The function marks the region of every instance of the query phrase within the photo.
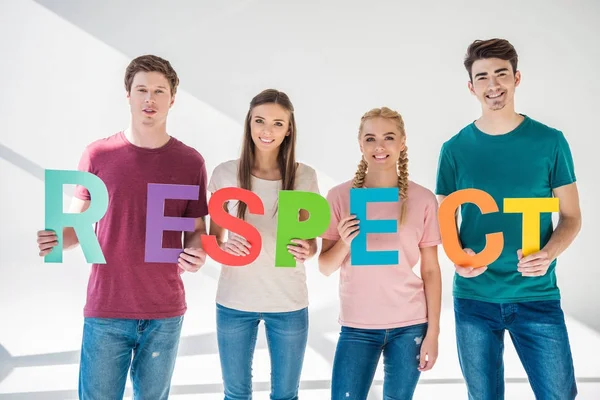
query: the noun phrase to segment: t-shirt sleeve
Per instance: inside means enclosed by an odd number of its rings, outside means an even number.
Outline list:
[[[438,203],[433,193],[431,193],[425,207],[423,233],[418,247],[422,248],[441,244],[441,237],[438,219]]]
[[[91,157],[89,148],[87,146],[83,152],[80,158],[77,170],[83,172],[94,173],[92,165]],[[83,200],[91,201],[91,196],[87,188],[81,185],[76,185],[74,193],[74,197]]]
[[[207,190],[209,193],[213,193],[222,188],[222,169],[221,165],[217,165],[219,166],[215,167],[210,177],[209,184],[208,182]]]
[[[340,236],[338,231],[337,226],[341,218],[340,214],[341,207],[339,195],[335,189],[331,189],[328,193],[326,197],[328,203],[330,207],[330,213],[331,215],[329,225],[327,229],[321,236],[321,238],[329,240],[339,240]]]
[[[312,168],[309,176],[308,185],[307,191],[314,192],[312,193],[320,194],[320,191],[318,183],[318,178],[315,170],[313,169]]]
[[[550,185],[552,189],[575,182],[576,181],[576,177],[574,169],[574,163],[570,147],[563,133],[559,131],[554,157],[554,161],[550,173]]]
[[[447,196],[456,191],[455,168],[446,145],[445,143],[442,147],[438,161],[435,193],[438,195],[442,195]]]
[[[194,218],[200,218],[205,216],[208,214],[207,195],[207,173],[205,163],[203,161],[199,167],[197,182],[196,184],[199,186],[199,193],[198,200],[189,200],[184,214],[185,217]]]
[[[300,178],[299,186],[295,186],[299,189],[298,190],[306,192],[312,192],[317,194],[321,194],[320,193],[318,182],[318,178],[315,169],[305,166],[305,171]]]

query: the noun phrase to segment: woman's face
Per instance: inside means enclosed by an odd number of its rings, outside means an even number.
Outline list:
[[[405,138],[399,130],[394,120],[378,117],[366,120],[363,125],[363,128],[360,134],[359,142],[362,154],[370,169],[381,169],[396,168],[396,164],[401,152],[405,147]]]
[[[251,137],[256,147],[256,150],[268,152],[277,150],[287,135],[290,135],[290,115],[288,111],[278,104],[272,103],[255,106],[252,112],[250,122]]]

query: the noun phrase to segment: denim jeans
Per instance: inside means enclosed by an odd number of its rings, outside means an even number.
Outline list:
[[[263,313],[239,311],[217,304],[217,337],[224,388],[225,400],[248,400],[252,398],[252,363],[257,337],[258,328],[260,321],[264,321],[271,366],[271,400],[294,400],[298,399],[299,386],[308,334],[308,308],[290,312]]]
[[[420,374],[418,369],[421,344],[427,332],[427,323],[405,327],[390,329],[361,329],[342,326],[335,353],[332,376],[332,400],[366,400],[368,395],[381,354],[383,354],[384,372],[383,399],[412,399]]]
[[[123,398],[128,372],[131,376],[134,400],[162,400],[168,398],[171,380],[177,354],[183,317],[149,320],[91,318],[85,318],[84,322],[79,381],[79,400],[114,400]]]
[[[498,304],[479,301],[454,298],[457,345],[460,365],[466,382],[470,400],[502,400],[505,395],[503,354],[504,348],[504,332],[508,331],[526,373],[532,389],[537,399],[551,400],[574,399],[577,393],[573,362],[564,316],[559,300]]]

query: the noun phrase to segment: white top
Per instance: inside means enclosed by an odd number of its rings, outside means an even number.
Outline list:
[[[274,181],[260,179],[252,176],[252,191],[264,202],[264,215],[257,215],[246,212],[245,221],[255,227],[262,237],[262,246],[259,256],[249,265],[233,267],[222,264],[218,286],[216,300],[220,305],[237,310],[255,312],[282,312],[295,311],[308,306],[308,294],[304,263],[297,263],[295,268],[275,267],[275,258],[277,223],[276,206],[279,192],[282,188],[282,180]],[[218,165],[214,170],[207,188],[211,194],[224,187],[238,187],[237,176],[239,160],[231,160]],[[303,163],[298,163],[295,181],[295,190],[319,193],[316,171]],[[228,201],[228,211],[230,215],[237,217],[237,201]],[[228,231],[228,237],[236,234]]]

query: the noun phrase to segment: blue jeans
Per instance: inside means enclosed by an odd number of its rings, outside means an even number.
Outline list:
[[[148,399],[157,400],[168,399],[170,384],[178,349],[183,316],[172,318],[149,320],[85,318],[84,322],[79,381],[79,400],[114,400],[123,398],[128,373],[130,368],[134,400],[144,400]]]
[[[504,332],[508,331],[525,371],[536,398],[552,400],[575,399],[577,392],[574,369],[568,336],[563,313],[559,300],[500,304],[454,298],[457,345],[460,365],[467,385],[469,400],[497,400],[504,399],[504,366],[503,362],[504,340]]]
[[[366,400],[368,395],[381,354],[383,353],[384,375],[383,395],[384,399],[412,399],[420,374],[418,369],[421,344],[427,332],[427,323],[405,327],[390,329],[361,329],[342,326],[335,354],[332,375],[332,400]]]
[[[309,321],[307,308],[292,312],[266,313],[248,312],[236,310],[217,304],[217,337],[224,388],[225,400],[248,400],[252,398],[252,363],[257,337],[258,327],[261,320],[265,322],[265,329],[271,364],[271,400],[297,400],[301,373],[307,341]]]

